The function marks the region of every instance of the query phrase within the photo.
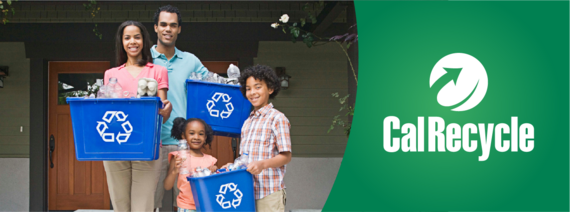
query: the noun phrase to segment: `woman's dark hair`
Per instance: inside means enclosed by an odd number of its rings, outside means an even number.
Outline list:
[[[246,97],[246,82],[249,77],[253,77],[258,80],[265,82],[268,88],[269,89],[273,89],[273,93],[269,95],[269,99],[273,99],[279,92],[281,88],[281,84],[277,75],[275,71],[271,67],[264,65],[258,65],[260,64],[246,68],[238,79],[241,86],[240,89],[244,97]]]
[[[139,66],[144,66],[148,63],[152,63],[153,61],[150,49],[153,43],[152,42],[149,34],[146,28],[142,23],[135,21],[130,20],[122,23],[118,28],[115,39],[116,41],[115,49],[116,55],[116,61],[117,67],[126,63],[128,59],[127,54],[123,46],[123,35],[124,29],[128,26],[134,25],[140,29],[142,35],[143,45],[141,53],[142,53],[142,58],[137,62]]]
[[[205,145],[208,145],[211,150],[211,144],[213,140],[213,133],[214,133],[210,125],[209,126],[206,122],[199,118],[195,118],[185,119],[181,117],[177,117],[173,122],[173,126],[171,130],[171,137],[177,139],[177,140],[181,140],[183,139],[182,135],[185,133],[187,125],[192,122],[195,121],[201,122],[205,129],[205,131],[206,137],[204,147],[205,149]]]
[[[153,18],[155,26],[156,25],[158,25],[159,17],[161,12],[175,13],[177,14],[178,22],[178,26],[181,26],[182,24],[182,20],[180,12],[178,8],[170,5],[159,7],[155,13]]]

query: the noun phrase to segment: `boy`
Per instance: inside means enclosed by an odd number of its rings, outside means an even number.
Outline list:
[[[239,79],[242,94],[252,103],[254,109],[249,117],[245,122],[242,128],[241,135],[240,154],[249,153],[249,164],[246,170],[253,174],[256,204],[256,210],[266,212],[278,211],[283,212],[285,208],[286,195],[284,181],[283,179],[286,171],[286,166],[291,160],[291,156],[290,125],[289,121],[283,113],[273,108],[273,104],[269,103],[269,99],[273,99],[280,91],[281,85],[274,70],[268,66],[262,65],[257,65],[245,69]]]

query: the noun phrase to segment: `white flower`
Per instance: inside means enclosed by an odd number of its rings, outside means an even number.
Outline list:
[[[287,14],[283,14],[279,20],[280,21],[284,23],[287,23],[289,19],[289,16]]]
[[[272,27],[276,29],[279,25],[278,23],[272,23],[271,26]]]

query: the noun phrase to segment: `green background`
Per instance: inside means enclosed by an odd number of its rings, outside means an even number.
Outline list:
[[[357,1],[356,5],[359,39],[359,56],[360,66],[356,110],[352,131],[340,170],[323,211],[486,211],[569,211],[569,2],[440,2],[417,2]],[[519,125],[530,122],[535,128],[535,148],[530,152],[497,152],[493,141],[489,158],[482,162],[478,161],[482,148],[479,142],[475,152],[427,152],[427,116],[441,116],[446,124],[457,123],[461,126],[466,123],[505,123],[510,126],[511,116],[518,116]],[[489,85],[484,99],[472,110],[455,112],[438,104],[436,98],[437,91],[430,90],[429,79],[432,68],[438,60],[449,54],[458,52],[470,54],[479,60],[486,69]],[[417,116],[425,116],[425,152],[389,153],[383,149],[383,119],[388,116],[397,116],[401,123],[412,123],[417,126]],[[396,130],[392,130],[393,136],[402,135]],[[478,134],[470,137],[474,140],[480,140]],[[510,140],[510,136],[504,134],[503,139]]]

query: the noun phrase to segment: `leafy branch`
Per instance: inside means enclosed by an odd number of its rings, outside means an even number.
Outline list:
[[[319,36],[302,28],[307,24],[307,20],[310,20],[312,24],[316,24],[317,20],[313,12],[309,10],[311,3],[307,3],[302,7],[306,14],[305,17],[299,19],[299,22],[294,22],[291,24],[288,23],[290,18],[287,14],[283,14],[279,20],[279,22],[275,22],[270,26],[276,29],[280,27],[285,34],[290,33],[292,42],[295,43],[300,36],[303,41],[307,46],[309,48],[316,46],[323,45],[332,42],[337,43],[344,53],[347,58],[357,85],[358,83],[356,72],[349,55],[347,51],[354,42],[355,44],[358,40],[358,35],[356,32],[356,24],[350,27],[348,32],[342,35],[337,35],[329,38]],[[324,9],[325,4],[322,0],[318,2],[312,4],[320,10]]]
[[[86,11],[89,11],[92,19],[94,19],[99,12],[100,12],[100,8],[97,4],[96,0],[90,0],[89,3],[85,4],[85,2],[83,5]],[[99,32],[97,23],[96,22],[93,31],[98,38],[101,39],[102,39],[102,33]]]
[[[6,0],[5,2],[1,0],[0,1],[0,16],[4,25],[9,22],[9,21],[8,17],[11,12],[11,15],[15,15],[15,9],[12,5],[12,2],[18,0]]]
[[[348,32],[342,35],[338,35],[328,38],[319,36],[305,29],[304,27],[309,20],[312,24],[317,24],[317,19],[313,13],[309,8],[312,3],[316,10],[316,11],[324,9],[325,4],[322,0],[318,2],[306,3],[303,8],[306,14],[305,17],[299,19],[299,22],[288,23],[290,18],[287,14],[283,14],[280,18],[278,22],[272,23],[271,26],[276,29],[280,27],[285,34],[290,33],[292,42],[295,43],[300,36],[308,48],[333,42],[337,44],[343,51],[348,61],[357,86],[358,85],[358,81],[355,68],[349,55],[347,49],[349,49],[352,44],[358,42],[358,35],[356,31],[356,24],[348,28]],[[339,112],[348,111],[343,115],[346,117],[353,117],[355,109],[354,105],[350,106],[347,100],[350,95],[349,94],[343,97],[339,96],[338,92],[332,94],[333,97],[338,98],[339,102],[341,105]],[[345,122],[341,117],[342,113],[333,117],[332,123],[327,133],[328,133],[336,127],[334,126],[340,126],[344,128],[344,133],[349,136],[351,128],[351,123]]]
[[[350,95],[350,94],[345,95],[347,96],[341,97],[339,96],[338,92],[332,94],[333,97],[338,98],[339,98],[339,102],[341,105],[341,109],[340,107],[339,113],[345,110],[347,111],[345,115],[346,117],[355,115],[354,114],[354,107],[348,105],[348,101],[347,100]],[[328,133],[335,128],[335,125],[341,126],[345,129],[344,132],[348,138],[351,128],[351,123],[344,122],[344,121],[341,117],[341,115],[337,115],[333,117],[333,119],[332,123],[327,133]]]

